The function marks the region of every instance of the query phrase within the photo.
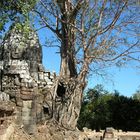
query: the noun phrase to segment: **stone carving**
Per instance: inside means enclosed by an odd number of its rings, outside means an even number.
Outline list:
[[[51,98],[48,91],[51,87],[52,89],[53,82],[56,76],[55,74],[51,74],[50,72],[46,72],[42,64],[42,49],[39,43],[39,41],[36,33],[29,27],[29,31],[28,35],[24,36],[25,34],[24,28],[19,30],[16,26],[16,24],[12,25],[10,30],[5,37],[1,46],[0,47],[0,100],[7,101],[8,101],[15,104],[13,105],[16,106],[16,120],[17,124],[22,125],[28,133],[34,133],[36,129],[35,130],[36,123],[38,123],[44,120],[46,119],[44,118],[49,118],[52,103]]]

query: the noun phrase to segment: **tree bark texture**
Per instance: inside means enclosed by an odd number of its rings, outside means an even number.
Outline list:
[[[72,79],[62,79],[57,82],[56,83],[54,90],[54,99],[52,113],[53,111],[53,119],[54,119],[62,126],[67,129],[75,130],[77,124],[77,120],[78,120],[81,107],[82,96],[83,90],[83,84],[80,83],[76,77],[76,79],[72,78],[74,79],[70,78]]]

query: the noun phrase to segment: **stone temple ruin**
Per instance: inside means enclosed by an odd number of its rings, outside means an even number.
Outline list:
[[[24,28],[18,29],[16,24],[11,26],[11,28],[5,37],[0,48],[0,104],[0,129],[8,123],[10,119],[14,119],[17,124],[23,126],[28,133],[34,133],[36,124],[44,120],[50,116],[51,102],[50,96],[43,93],[47,93],[51,90],[55,77],[55,73],[51,74],[50,72],[46,72],[42,64],[42,49],[39,43],[39,40],[37,35],[33,30],[28,27],[29,32],[28,33],[24,31]],[[24,25],[19,25],[22,26]]]

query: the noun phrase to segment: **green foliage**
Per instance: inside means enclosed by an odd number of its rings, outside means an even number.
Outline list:
[[[119,129],[121,129],[125,131],[129,130],[134,131],[139,131],[140,129],[140,102],[137,101],[132,99],[133,98],[129,98],[122,96],[114,96],[114,98],[108,102],[109,106],[109,109],[111,113],[111,124],[114,128]]]
[[[92,89],[90,89],[88,90],[86,95],[85,96],[82,107],[80,117],[78,122],[78,126],[81,130],[83,127],[87,127],[91,129],[96,129],[97,131],[101,129],[104,129],[109,126],[113,127],[116,129],[121,129],[125,131],[139,131],[140,129],[140,102],[131,98],[120,96],[118,91],[116,91],[112,94],[103,89],[103,87],[99,85]]]
[[[4,31],[5,29],[5,24],[9,22],[10,21],[14,21],[18,16],[18,20],[19,20],[23,21],[28,20],[28,16],[29,12],[30,12],[37,2],[39,0],[29,0],[31,1],[25,0],[1,0],[0,3],[0,31]]]
[[[27,21],[22,24],[20,23],[16,23],[15,26],[17,30],[21,30],[24,37],[27,38],[28,37],[31,30],[30,25]]]
[[[137,92],[133,94],[133,99],[140,101],[140,88],[136,91]]]
[[[1,0],[0,3],[1,10],[7,13],[7,14],[11,14],[15,12],[18,13],[24,14],[27,13],[34,7],[38,0],[29,0],[31,1],[27,0],[10,0],[4,1],[6,0]]]
[[[109,121],[110,111],[109,113],[107,101],[111,99],[112,98],[112,94],[110,94],[105,90],[104,89],[102,85],[98,85],[91,89],[88,90],[83,103],[79,120],[78,124],[80,129],[85,126],[92,129],[96,129],[97,130],[102,129],[106,127],[106,123],[110,122]]]

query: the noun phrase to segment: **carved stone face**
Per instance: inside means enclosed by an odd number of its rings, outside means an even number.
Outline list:
[[[23,51],[24,51],[23,47],[21,47],[15,46],[17,47],[13,47],[11,54],[11,58],[14,59],[18,59],[22,58]]]

